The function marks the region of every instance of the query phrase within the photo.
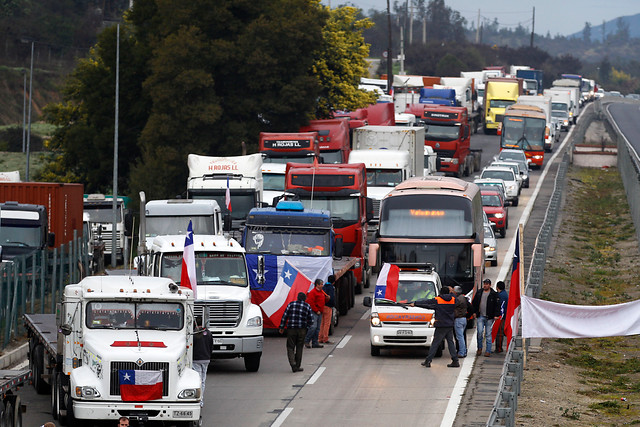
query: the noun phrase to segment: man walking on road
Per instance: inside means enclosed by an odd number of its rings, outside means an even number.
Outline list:
[[[483,288],[481,292],[477,292],[473,299],[472,304],[474,310],[474,314],[477,319],[477,356],[481,355],[483,348],[483,341],[485,345],[485,357],[490,357],[492,346],[492,328],[494,320],[498,319],[500,315],[498,299],[497,293],[491,287],[491,280],[486,278],[483,282]]]
[[[286,346],[288,359],[293,372],[299,372],[304,370],[301,366],[304,342],[308,327],[312,325],[312,309],[306,301],[306,294],[303,292],[299,292],[296,300],[289,303],[284,311],[278,333],[282,334],[286,326],[287,331],[287,342]]]
[[[467,318],[467,312],[470,304],[465,295],[464,295],[460,286],[455,286],[454,289],[455,298],[454,321],[454,326],[455,336],[458,343],[458,358],[463,358],[467,356],[466,336]]]
[[[320,279],[316,279],[314,283],[314,288],[309,291],[307,295],[307,301],[313,312],[312,318],[313,322],[312,326],[309,329],[305,338],[305,347],[310,348],[323,348],[324,346],[318,343],[319,333],[326,299],[326,295],[323,291],[324,280]]]
[[[414,301],[408,305],[435,310],[435,320],[434,324],[435,328],[434,336],[429,351],[428,355],[422,365],[428,368],[431,367],[431,362],[443,340],[446,339],[448,349],[453,361],[446,367],[460,367],[456,348],[453,337],[455,300],[455,295],[451,294],[448,286],[443,286],[441,290],[440,296],[432,299]]]

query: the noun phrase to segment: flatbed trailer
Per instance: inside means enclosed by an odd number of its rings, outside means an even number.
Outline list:
[[[30,369],[24,370],[0,370],[0,392],[2,396],[0,415],[3,427],[22,427],[22,413],[26,411],[26,406],[21,404],[21,400],[19,395],[14,394],[21,386],[27,383],[32,377],[32,373]]]
[[[359,259],[355,257],[343,257],[338,259],[334,258],[332,264],[335,278],[336,304],[340,315],[346,315],[349,309],[355,306],[355,294],[356,280],[353,273],[349,274]]]
[[[24,321],[27,331],[29,339],[29,359],[30,367],[33,373],[33,384],[38,394],[45,394],[51,391],[51,383],[53,375],[53,369],[57,360],[57,335],[58,331],[56,323],[56,314],[24,314]]]

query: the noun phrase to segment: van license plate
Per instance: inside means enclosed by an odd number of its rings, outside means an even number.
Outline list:
[[[193,411],[173,411],[173,417],[176,418],[192,418],[193,414]]]
[[[413,331],[411,330],[398,330],[397,332],[397,336],[398,335],[408,336],[413,335]]]
[[[215,345],[219,345],[223,344],[223,340],[221,339],[214,338],[213,340],[213,344]]]

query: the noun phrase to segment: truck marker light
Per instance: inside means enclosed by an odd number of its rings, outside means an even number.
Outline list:
[[[133,406],[137,409],[139,409],[143,408],[143,405],[135,405]]]

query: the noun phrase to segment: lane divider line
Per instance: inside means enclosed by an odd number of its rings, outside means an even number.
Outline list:
[[[310,385],[315,384],[315,382],[319,379],[322,374],[326,369],[326,367],[319,367],[316,371],[307,382],[306,385]]]
[[[272,425],[271,423],[271,427],[280,427],[284,422],[288,416],[293,410],[293,408],[289,407],[284,409],[276,419]]]
[[[344,348],[349,341],[351,339],[352,335],[345,335],[336,348]]]

